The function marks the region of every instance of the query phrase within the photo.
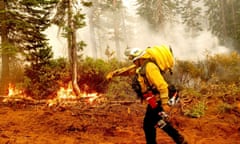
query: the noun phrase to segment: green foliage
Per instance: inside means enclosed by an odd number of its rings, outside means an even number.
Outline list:
[[[211,66],[212,70],[211,68],[212,71],[209,72],[215,80],[215,81],[219,81],[227,83],[231,83],[238,82],[240,78],[240,72],[239,74],[240,68],[240,56],[238,53],[234,52],[230,54],[218,54],[208,58],[207,63]]]
[[[155,0],[137,0],[137,6],[138,6],[137,10],[137,14],[139,15],[149,23],[151,28],[156,31],[160,30],[159,29],[159,26],[163,24],[166,20],[170,18],[172,13],[172,9],[174,9],[174,3],[168,0],[161,0],[163,1]]]
[[[87,45],[84,41],[81,41],[77,43],[77,51],[83,51],[84,47],[88,46]]]
[[[85,26],[86,26],[85,19],[85,14],[82,13],[82,9],[80,7],[79,9],[78,1],[71,1],[73,6],[71,9],[70,9],[68,1],[63,0],[59,0],[58,3],[57,7],[57,11],[52,20],[52,23],[55,24],[64,30],[62,34],[62,36],[68,38],[69,32],[70,34],[73,30],[71,30],[69,23],[70,23],[69,18],[71,17],[74,26],[74,30],[76,30],[81,28]],[[90,2],[82,2],[80,3],[84,6],[91,6],[92,3]]]
[[[105,78],[108,72],[112,71],[127,65],[127,64],[123,62],[119,62],[118,60],[114,59],[112,59],[108,61],[107,62],[100,59],[95,59],[87,57],[87,58],[82,61],[79,65],[78,72],[79,77],[78,82],[79,86],[82,91],[93,92],[106,93],[106,96],[110,98],[119,99],[123,99],[130,96],[130,100],[132,98],[136,98],[134,93],[131,88],[131,79],[128,77],[117,77],[112,79],[114,80],[110,81],[107,81],[106,78]]]
[[[105,91],[107,87],[106,86],[107,82],[105,79],[106,72],[110,69],[110,65],[109,65],[104,61],[100,59],[95,59],[88,57],[83,61],[81,62],[78,68],[79,78],[78,83],[81,90],[85,90],[86,88],[86,84],[89,88],[88,87],[88,92],[90,92],[93,90],[99,92],[103,92]]]
[[[239,84],[232,83],[232,84],[223,83],[219,89],[219,90],[221,93],[221,95],[219,95],[219,98],[224,102],[231,104],[235,103],[237,101],[240,94],[240,91]]]
[[[3,77],[7,78],[9,77],[8,72],[9,67],[10,63],[7,62],[11,59],[16,59],[16,56],[24,57],[30,63],[35,65],[41,63],[41,64],[46,63],[48,59],[52,57],[51,48],[48,44],[46,37],[42,32],[49,26],[50,16],[50,11],[53,7],[56,1],[46,0],[36,1],[38,0],[23,0],[17,1],[9,0],[7,1],[2,1],[0,26],[4,29],[1,30],[1,39],[3,40],[2,44],[6,48],[2,49],[3,54],[7,53],[3,58]],[[8,84],[7,79],[4,83]]]
[[[45,51],[44,48],[48,49],[52,49],[48,45],[48,43],[46,37],[46,35],[42,33],[48,28],[50,23],[49,24],[51,13],[49,12],[53,7],[55,3],[55,1],[34,1],[24,0],[11,9],[9,14],[8,14],[10,18],[9,25],[9,32],[14,34],[14,38],[13,36],[11,40],[18,48],[19,46],[21,52],[24,52],[26,56],[30,56],[26,59],[31,62],[35,62],[39,60],[37,55],[41,52]]]
[[[194,32],[202,31],[201,16],[202,10],[200,6],[199,8],[199,0],[183,0],[181,4],[183,6],[180,6],[182,19],[183,19],[183,23],[187,25],[188,27],[188,31],[192,32],[191,33],[191,36],[194,36]]]
[[[106,92],[106,96],[110,99],[118,100],[122,100],[126,99],[129,100],[133,100],[137,98],[136,94],[133,90],[131,86],[131,78],[129,77],[117,77],[113,79],[111,83],[109,83],[108,88]]]
[[[90,2],[86,1],[81,1],[82,5],[86,6],[87,7],[91,7],[93,4],[93,2],[89,1]]]
[[[178,61],[176,65],[177,69],[178,72],[183,74],[187,74],[191,76],[193,78],[195,78],[199,76],[199,68],[198,68],[196,63],[195,62],[187,61]]]
[[[88,57],[78,63],[78,83],[81,91],[90,92],[108,93],[106,95],[113,98],[118,96],[119,98],[123,98],[130,95],[134,97],[135,93],[132,93],[130,82],[131,82],[129,78],[116,78],[113,82],[107,81],[105,77],[107,73],[111,71],[121,67],[126,66],[126,63],[120,62],[115,59],[110,60],[107,62],[101,59],[95,59]],[[36,99],[46,99],[50,97],[55,96],[57,91],[59,90],[60,86],[66,86],[71,80],[69,70],[70,68],[65,59],[60,58],[55,60],[51,60],[47,63],[38,66],[34,65],[25,68],[25,75],[24,82],[22,87],[24,87],[27,94],[28,95]]]
[[[223,44],[226,44],[233,43],[237,51],[240,51],[239,47],[240,43],[240,38],[239,40],[240,34],[240,30],[239,32],[240,26],[240,12],[239,14],[240,1],[238,0],[233,0],[229,1],[221,0],[222,1],[216,0],[205,0],[204,3],[207,9],[206,14],[207,18],[208,16],[210,30],[216,35],[218,36]]]
[[[208,102],[212,100],[214,101],[214,105],[220,103],[216,110],[214,107],[214,111],[217,110],[217,113],[223,113],[231,111],[233,109],[233,105],[239,101],[240,87],[239,89],[240,72],[239,74],[240,59],[240,55],[235,52],[227,54],[218,54],[211,56],[207,55],[205,60],[195,62],[183,61],[177,61],[176,67],[174,71],[175,79],[180,79],[178,84],[182,86],[181,95],[183,102],[186,98],[192,100],[186,106],[185,104],[184,115],[192,117],[200,117],[204,115],[207,107],[211,106]],[[199,85],[193,85],[197,83]]]
[[[106,95],[111,99],[111,98],[117,100],[121,100],[125,99],[132,100],[137,98],[136,94],[133,90],[131,86],[132,81],[132,77],[130,76],[124,77],[118,76],[120,77],[114,77],[110,83],[108,83],[108,87],[106,91]],[[110,69],[107,72],[113,71],[120,68],[127,66],[131,65],[130,64],[129,62],[121,62],[116,59],[112,59],[108,61],[108,65],[110,65]]]
[[[77,29],[84,28],[82,27],[86,26],[86,22],[82,20],[86,19],[85,18],[85,14],[83,14],[79,11],[74,15],[73,19],[75,20],[73,20],[75,28]]]
[[[196,62],[188,61],[176,61],[176,63],[175,68],[173,72],[174,74],[172,79],[174,79],[173,83],[178,84],[183,86],[192,87],[197,87],[198,82],[202,69],[199,67],[198,66]]]
[[[59,0],[22,0],[21,3],[25,5],[33,6],[37,6],[36,7],[40,5],[41,4],[54,4]]]
[[[203,97],[203,96],[200,92],[195,89],[191,88],[185,88],[185,89],[181,91],[181,95],[183,96],[187,96],[193,99],[197,100],[201,100]]]
[[[211,56],[207,55],[205,60],[197,61],[198,62],[184,61],[177,61],[176,64],[174,71],[175,82],[183,84],[184,86],[193,87],[199,87],[200,82],[207,82],[211,83],[222,82],[230,84],[233,83],[238,83],[238,82],[240,78],[240,56],[238,53],[234,52],[233,53],[227,54],[218,54]]]
[[[221,103],[223,104],[219,104],[217,108],[218,109],[218,113],[221,113],[219,114],[224,113],[228,113],[235,107],[233,105],[226,103]]]
[[[205,109],[206,111],[207,107],[205,103],[206,102],[201,101],[199,102],[192,107],[192,108],[185,110],[184,115],[189,116],[194,118],[198,118],[204,115],[205,113]]]
[[[57,91],[61,85],[59,84],[67,82],[71,80],[70,76],[68,72],[69,71],[68,66],[65,60],[63,59],[58,59],[56,60],[50,61],[49,63],[42,65],[36,67],[36,65],[32,65],[26,68],[25,69],[25,76],[24,84],[26,88],[26,93],[33,98],[38,99],[45,99],[56,94]]]

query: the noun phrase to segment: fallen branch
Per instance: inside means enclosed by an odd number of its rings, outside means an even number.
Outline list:
[[[111,104],[115,104],[128,105],[135,103],[139,103],[140,102],[136,100],[134,101],[110,101],[107,103]]]

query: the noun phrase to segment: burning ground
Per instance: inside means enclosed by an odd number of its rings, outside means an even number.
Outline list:
[[[145,144],[144,134],[142,128],[142,122],[145,112],[146,103],[141,104],[138,100],[134,101],[125,100],[115,101],[108,99],[103,94],[96,96],[89,95],[84,98],[75,99],[71,98],[58,100],[44,101],[34,101],[30,98],[14,97],[2,99],[0,105],[0,144],[55,144],[57,143],[62,144]],[[224,113],[219,113],[215,111],[218,102],[213,99],[208,99],[208,107],[202,117],[196,118],[192,118],[184,115],[175,108],[171,116],[171,121],[186,137],[190,144],[208,144],[212,143],[221,144],[239,144],[240,138],[240,108],[239,104],[240,100],[238,99],[234,102],[235,107]],[[157,138],[159,144],[173,144],[172,140],[158,128]]]

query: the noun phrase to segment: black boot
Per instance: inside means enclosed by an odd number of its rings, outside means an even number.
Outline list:
[[[162,128],[176,143],[177,144],[187,144],[187,143],[183,136],[169,123],[166,124],[168,125],[166,125]]]

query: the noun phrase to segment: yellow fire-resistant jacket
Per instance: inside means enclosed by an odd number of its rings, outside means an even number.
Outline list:
[[[148,62],[145,66],[145,75],[147,80],[147,84],[146,82],[142,83],[140,81],[140,83],[142,90],[148,90],[145,88],[149,86],[148,85],[153,88],[157,89],[160,94],[160,98],[163,104],[166,104],[168,101],[168,85],[160,71],[159,67],[154,63],[152,62]],[[143,93],[145,92],[143,91],[142,91]]]
[[[122,68],[109,73],[107,76],[107,79],[111,79],[114,76],[126,76],[136,74],[138,74],[138,80],[141,86],[142,92],[142,93],[146,93],[148,86],[153,87],[158,90],[160,94],[160,98],[163,104],[166,104],[168,101],[168,85],[163,76],[161,72],[161,71],[165,72],[170,69],[173,65],[174,58],[168,46],[163,45],[161,46],[154,46],[155,48],[157,47],[161,49],[155,50],[149,49],[151,48],[146,49],[146,52],[141,58],[144,62],[142,66],[138,67],[135,65],[130,65],[132,66]],[[142,70],[144,64],[145,74],[144,74],[147,80],[147,83],[144,79],[144,77],[139,74],[140,68]],[[153,53],[158,53],[159,60],[158,58],[155,62],[146,62],[148,61],[154,61],[154,58],[152,54]]]

